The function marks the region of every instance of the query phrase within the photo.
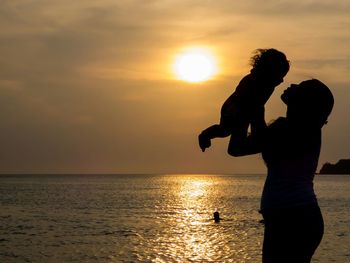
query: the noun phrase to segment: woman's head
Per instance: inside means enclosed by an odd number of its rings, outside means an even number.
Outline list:
[[[320,81],[316,79],[313,79],[304,81],[299,84],[293,84],[287,89],[284,92],[281,96],[282,101],[287,105],[287,119],[309,125],[318,127],[322,127],[327,121],[327,119],[331,112],[334,104],[334,99],[332,94],[329,88],[325,84]]]
[[[251,73],[259,75],[268,80],[276,85],[276,86],[282,82],[284,77],[287,73],[289,71],[290,65],[289,61],[287,59],[285,54],[275,49],[269,48],[271,49],[259,49],[255,50],[254,54],[251,58],[250,63],[252,67]]]

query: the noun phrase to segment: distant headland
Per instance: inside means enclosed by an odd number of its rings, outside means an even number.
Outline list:
[[[350,159],[341,159],[335,164],[328,163],[328,162],[324,164],[320,170],[319,174],[349,174],[350,176]]]

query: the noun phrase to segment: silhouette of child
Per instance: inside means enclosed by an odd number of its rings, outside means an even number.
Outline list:
[[[209,127],[203,131],[199,136],[199,145],[203,152],[211,146],[211,139],[218,138],[223,138],[231,135],[231,143],[246,137],[248,132],[248,128],[254,116],[264,111],[264,105],[272,94],[276,86],[283,82],[283,79],[289,70],[290,66],[285,54],[275,49],[257,49],[251,59],[251,64],[252,68],[249,74],[242,79],[235,90],[224,103],[221,109],[221,114],[220,123]]]

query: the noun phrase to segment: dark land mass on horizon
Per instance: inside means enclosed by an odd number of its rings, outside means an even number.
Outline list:
[[[328,163],[328,162],[324,164],[320,170],[319,174],[349,174],[350,176],[350,159],[341,159],[335,164]]]

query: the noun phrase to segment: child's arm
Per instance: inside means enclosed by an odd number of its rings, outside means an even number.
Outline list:
[[[221,138],[228,137],[231,133],[227,128],[221,125],[217,124],[212,126],[211,126],[204,130],[198,137],[200,148],[202,149],[203,153],[207,147],[208,149],[211,145],[211,141],[210,140],[214,138]]]

